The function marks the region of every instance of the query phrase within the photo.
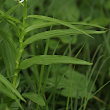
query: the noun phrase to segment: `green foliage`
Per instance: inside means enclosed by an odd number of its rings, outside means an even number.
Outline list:
[[[57,88],[61,95],[68,97],[68,92],[70,84],[71,79],[72,77],[72,84],[70,96],[74,98],[79,98],[83,98],[86,91],[85,89],[87,85],[86,85],[89,81],[86,77],[86,76],[73,70],[72,71],[68,69],[66,69],[68,70],[64,69],[68,67],[65,66],[61,67],[59,72],[56,74],[59,74],[57,78],[57,80],[54,76],[48,79],[48,83],[47,83],[51,88],[56,86],[57,82],[58,82]],[[86,98],[88,95],[90,90],[93,84],[93,83],[91,80],[88,86],[87,95],[87,96],[85,96]],[[65,76],[66,77],[61,78],[62,74],[62,70],[64,72]],[[92,90],[93,91],[95,90],[95,86]],[[91,98],[92,94],[88,97]],[[73,74],[73,78],[72,76]],[[78,93],[78,97],[77,96]],[[67,71],[64,71],[65,70]]]
[[[45,103],[42,97],[38,94],[31,92],[27,93],[24,93],[21,95],[31,100],[39,105],[44,106],[45,106]]]
[[[104,1],[76,0],[59,0],[61,1],[55,0],[26,0],[22,3],[12,0],[1,0],[0,3],[0,110],[25,110],[29,109],[44,110],[55,110],[59,109],[74,110],[80,109],[79,110],[93,109],[96,110],[102,107],[109,109],[109,97],[110,97],[107,86],[109,86],[109,79],[110,75],[109,66],[109,61],[110,49],[109,42],[110,40],[109,35],[109,31],[107,32],[108,25],[110,21],[108,18],[110,8],[109,4],[109,0],[105,2]],[[103,45],[96,49],[100,42]],[[94,101],[93,97],[94,98],[98,101]],[[107,96],[103,97],[106,93]],[[102,89],[106,89],[106,92]],[[89,99],[91,101],[88,103]],[[100,55],[104,55],[103,57]]]
[[[1,0],[0,3],[0,7],[4,4],[6,0]]]
[[[20,63],[19,69],[25,69],[31,66],[32,65],[36,64],[39,65],[37,64],[44,65],[48,65],[53,64],[60,63],[64,64],[62,63],[67,64],[72,64],[87,65],[91,65],[93,64],[82,60],[70,57],[65,56],[51,55],[39,55],[41,56],[36,56],[29,59],[27,59]]]

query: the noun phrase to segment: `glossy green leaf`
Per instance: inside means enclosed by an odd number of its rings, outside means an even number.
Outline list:
[[[22,96],[31,100],[41,106],[45,106],[45,103],[43,99],[40,95],[33,92],[28,92],[30,93],[23,93]]]
[[[0,74],[0,82],[2,83],[10,90],[19,98],[25,102],[25,100],[20,94],[13,86],[4,76]]]
[[[76,27],[64,21],[59,20],[54,18],[49,17],[40,15],[31,15],[27,16],[27,18],[31,17],[32,18],[42,19],[43,20],[55,22],[66,26],[78,31],[92,38],[93,38],[93,37],[84,31],[80,29],[79,29]]]
[[[46,31],[35,35],[25,40],[23,44],[24,47],[33,42],[38,40],[50,38],[55,37],[60,37],[62,35],[70,35],[81,34],[83,33],[72,29],[64,29],[62,30],[56,30]],[[87,33],[92,34],[98,34],[105,33],[105,31],[99,31],[87,30],[83,30]]]
[[[31,65],[38,64],[43,65],[41,64],[45,65],[54,64],[60,63],[67,64],[72,64],[87,65],[91,65],[93,64],[88,62],[75,58],[66,56],[54,55],[39,55],[41,56],[36,56],[25,60],[21,62],[19,68],[21,69],[25,69],[31,66]]]

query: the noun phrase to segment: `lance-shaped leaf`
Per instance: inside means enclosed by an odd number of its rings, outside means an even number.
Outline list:
[[[84,31],[66,22],[61,20],[49,17],[40,15],[30,15],[28,16],[27,17],[27,18],[31,17],[32,18],[42,19],[43,20],[55,22],[66,26],[73,29],[78,31],[92,38],[93,38],[93,37]]]
[[[37,64],[41,65],[44,64],[42,65],[56,64],[60,63],[65,64],[72,64],[87,65],[92,65],[92,63],[86,62],[86,61],[71,57],[66,56],[54,55],[39,55],[41,56],[36,56],[25,60],[21,62],[19,68],[21,69],[25,69],[31,66],[32,65]]]
[[[64,29],[60,30],[56,30],[46,31],[35,35],[29,38],[24,41],[23,46],[24,47],[33,42],[38,40],[50,38],[54,37],[58,37],[62,35],[72,35],[79,34],[83,34],[83,33],[76,30],[70,29]],[[84,30],[86,33],[91,34],[99,34],[107,32],[105,31],[98,31],[88,30]]]
[[[13,86],[1,73],[0,76],[0,82],[2,83],[10,90],[19,98],[25,102],[27,102],[25,100],[20,94]]]
[[[45,106],[45,103],[43,99],[40,95],[33,92],[28,92],[30,93],[23,93],[22,96],[31,100],[39,105],[44,106]]]
[[[50,26],[57,25],[61,25],[59,23],[53,22],[39,22],[30,26],[25,29],[25,33],[26,33],[32,30],[45,27]],[[69,22],[67,23],[78,25],[83,25],[88,26],[95,27],[103,29],[108,29],[101,26],[94,24],[87,23],[81,22]],[[84,30],[83,29],[83,31],[84,31]]]
[[[0,84],[0,92],[4,94],[12,99],[15,99],[13,100],[17,99],[16,95],[13,93],[1,83]]]
[[[11,16],[6,15],[2,16],[6,19],[12,20],[12,21],[17,23],[20,24],[22,23],[18,20],[18,19]]]
[[[4,84],[0,83],[0,92],[7,96],[16,101],[22,110],[23,110],[23,109],[18,99],[14,93],[3,85]]]
[[[10,24],[12,28],[18,37],[20,37],[20,30],[19,29],[13,21],[7,19],[6,21]]]
[[[41,23],[37,23],[30,26],[25,29],[25,33],[26,33],[32,30],[45,27],[55,25],[60,25],[58,23],[52,22],[39,22]]]

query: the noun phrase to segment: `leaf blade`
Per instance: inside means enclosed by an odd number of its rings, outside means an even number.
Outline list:
[[[40,95],[33,92],[28,92],[30,93],[23,93],[22,96],[31,100],[39,105],[44,106],[45,106],[45,103],[43,99]]]
[[[60,63],[67,64],[76,64],[85,65],[89,65],[93,64],[79,59],[78,59],[66,56],[54,55],[39,55],[41,56],[36,56],[25,60],[20,63],[19,69],[24,69],[30,67],[31,65],[38,64],[43,65],[41,64],[45,65],[54,64]]]
[[[30,26],[25,29],[25,33],[26,33],[32,30],[44,27],[55,25],[59,25],[57,23],[53,22],[42,22],[44,23],[40,23],[34,24]]]
[[[14,94],[1,83],[0,86],[0,92],[1,92],[12,99],[14,99],[14,100],[18,98],[14,95],[16,94]]]
[[[27,18],[32,17],[30,18],[35,18],[49,21],[55,22],[66,26],[76,30],[83,33],[84,34],[92,38],[93,38],[93,37],[80,29],[64,21],[59,20],[57,19],[45,16],[37,15],[30,15],[28,16],[27,17]]]
[[[81,34],[83,33],[72,29],[61,29],[63,30],[58,30],[44,31],[46,32],[39,33],[25,40],[23,44],[23,47],[25,47],[29,44],[33,42],[38,40],[50,38],[54,37],[58,37],[62,35],[72,35]],[[87,30],[83,30],[87,33],[92,34],[98,34],[105,33],[105,31],[97,31]]]
[[[2,83],[10,90],[19,98],[25,102],[27,102],[25,100],[20,94],[13,86],[1,73],[0,76],[0,82]]]

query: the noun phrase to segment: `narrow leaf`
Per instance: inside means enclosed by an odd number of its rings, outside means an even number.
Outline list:
[[[9,89],[19,98],[25,102],[27,102],[25,100],[20,94],[13,86],[1,73],[0,76],[0,82],[2,83]]]
[[[70,35],[81,34],[83,33],[72,29],[63,29],[61,30],[56,30],[46,31],[35,35],[29,38],[25,41],[24,41],[23,45],[24,47],[33,42],[38,40],[45,39],[53,37],[60,37],[62,35]],[[86,33],[91,34],[98,34],[105,33],[105,31],[98,31],[88,30],[84,30]]]
[[[12,28],[15,32],[18,37],[20,37],[20,30],[19,29],[14,22],[10,20],[6,20],[11,26]]]
[[[92,38],[94,38],[92,36],[80,29],[79,29],[76,27],[64,21],[59,20],[54,18],[49,17],[40,15],[30,15],[28,16],[27,17],[27,18],[32,17],[30,18],[35,18],[49,21],[55,22],[66,26],[76,30]]]
[[[21,62],[19,68],[21,69],[25,69],[31,66],[31,65],[38,64],[43,65],[41,64],[45,65],[54,64],[60,63],[67,64],[72,64],[87,65],[91,65],[93,64],[79,59],[66,56],[54,55],[39,55],[41,56],[36,56],[25,60]]]
[[[34,24],[26,28],[25,31],[26,33],[32,30],[44,27],[55,25],[59,25],[57,23],[53,22],[42,22],[44,23],[40,23]]]
[[[26,33],[32,30],[44,27],[55,25],[61,25],[59,23],[51,22],[45,22],[41,23],[37,23],[30,26],[25,29],[25,31]],[[82,22],[69,22],[67,23],[78,25],[83,25],[95,27],[103,29],[107,29],[103,27],[95,24],[86,23]],[[83,31],[84,31],[84,30],[83,29]]]
[[[0,92],[1,92],[5,95],[16,101],[22,110],[23,110],[23,109],[19,101],[14,93],[13,93],[1,83],[0,84]]]
[[[16,94],[14,94],[1,83],[0,84],[0,92],[1,92],[6,95],[12,99],[14,99],[14,100],[18,98],[14,95]]]
[[[23,93],[22,96],[31,100],[39,105],[44,106],[45,106],[45,103],[43,99],[40,95],[33,92],[28,92],[30,93]]]
[[[13,16],[4,15],[3,17],[6,19],[12,20],[14,22],[21,24],[21,23],[17,18],[11,17]]]

